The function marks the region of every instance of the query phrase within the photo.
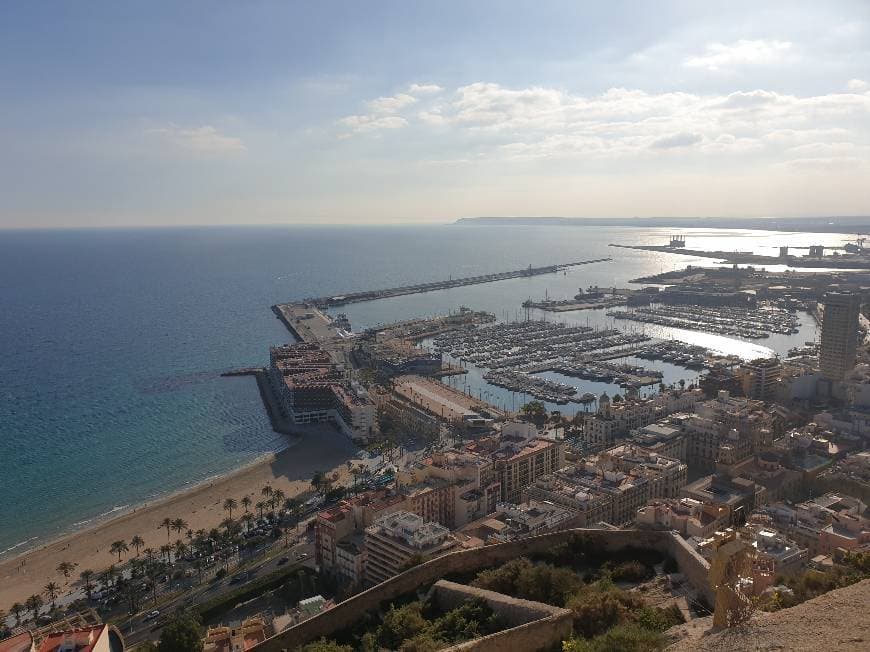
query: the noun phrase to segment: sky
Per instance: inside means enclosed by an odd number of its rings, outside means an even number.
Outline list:
[[[467,216],[791,216],[870,215],[870,4],[867,0],[814,2],[578,1],[248,1],[53,2],[34,0],[0,5],[0,228],[279,223],[384,223],[447,222]]]

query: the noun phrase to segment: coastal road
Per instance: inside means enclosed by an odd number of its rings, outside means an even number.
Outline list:
[[[292,565],[314,567],[314,543],[303,541],[284,549],[282,542],[272,547],[264,558],[242,570],[237,569],[220,580],[205,583],[182,593],[168,602],[157,605],[162,615],[155,621],[146,620],[146,616],[154,608],[147,608],[134,616],[117,623],[122,632],[129,647],[150,640],[157,640],[163,628],[171,619],[173,613],[182,608],[192,607],[245,586],[245,583],[231,583],[232,578],[243,572],[251,573],[250,580],[254,580],[280,569]],[[280,559],[285,556],[290,558],[286,564],[280,564]]]

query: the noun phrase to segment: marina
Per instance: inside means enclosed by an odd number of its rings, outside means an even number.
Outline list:
[[[790,335],[798,332],[799,319],[794,313],[771,306],[754,309],[731,307],[685,306],[659,306],[655,307],[643,307],[632,310],[609,310],[607,316],[619,319],[713,333],[750,339],[761,339],[769,337],[771,333]]]

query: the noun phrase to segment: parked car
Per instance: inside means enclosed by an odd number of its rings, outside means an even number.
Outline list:
[[[157,618],[161,615],[159,610],[153,610],[146,615],[144,619],[145,621],[149,621]]]

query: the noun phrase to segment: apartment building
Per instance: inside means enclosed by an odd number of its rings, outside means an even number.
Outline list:
[[[599,398],[597,412],[582,415],[583,441],[590,450],[600,450],[613,444],[616,439],[676,412],[693,411],[696,403],[704,399],[703,392],[697,388],[691,389],[666,391],[649,398],[640,399],[630,398],[615,402],[605,393]]]
[[[456,541],[447,528],[436,523],[424,521],[420,516],[404,511],[399,511],[379,518],[370,526],[365,529],[366,565],[365,575],[369,584],[377,584],[405,570],[414,559],[427,559],[447,551],[456,545]]]
[[[639,526],[675,530],[685,537],[708,538],[716,531],[728,525],[728,511],[725,507],[688,498],[654,500],[639,509],[635,520]]]
[[[522,492],[539,478],[564,466],[564,444],[560,441],[541,438],[527,440],[502,442],[502,446],[492,456],[501,492],[501,502],[521,503]]]
[[[855,365],[860,304],[860,295],[844,292],[828,292],[824,298],[824,313],[820,344],[819,365],[823,376],[828,379],[837,381],[842,380]]]

